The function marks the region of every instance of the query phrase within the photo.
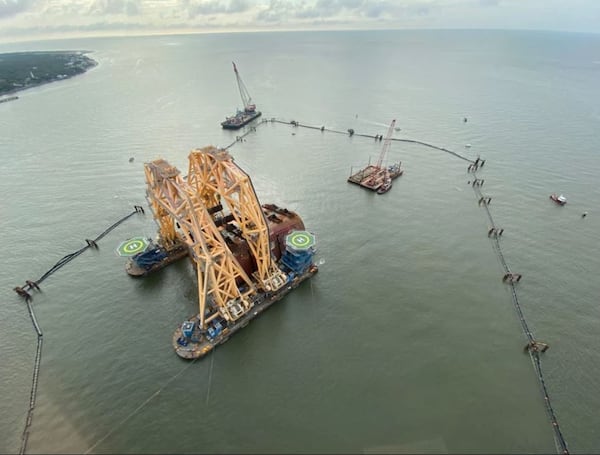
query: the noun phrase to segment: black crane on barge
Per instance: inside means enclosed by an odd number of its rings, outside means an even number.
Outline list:
[[[238,70],[234,62],[232,62],[241,98],[244,106],[243,110],[238,110],[234,116],[228,117],[221,124],[224,129],[239,129],[253,120],[261,116],[261,112],[256,110],[256,106],[253,102],[249,93],[239,74]]]

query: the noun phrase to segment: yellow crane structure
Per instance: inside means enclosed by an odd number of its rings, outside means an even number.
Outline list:
[[[178,169],[161,159],[146,163],[144,168],[147,187],[147,198],[159,228],[159,242],[167,244],[185,243],[194,262],[198,280],[199,307],[198,324],[200,333],[204,333],[211,321],[219,317],[228,322],[234,322],[246,314],[254,306],[254,298],[257,292],[276,292],[287,283],[288,277],[278,266],[271,253],[268,225],[250,179],[246,173],[237,166],[228,151],[209,146],[191,151],[187,178],[183,177]],[[256,266],[252,276],[248,275],[231,250],[223,231],[228,229],[233,230],[247,245]]]

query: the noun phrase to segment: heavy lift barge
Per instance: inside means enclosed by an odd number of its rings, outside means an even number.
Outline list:
[[[214,347],[227,341],[232,334],[244,327],[255,317],[319,270],[313,261],[315,242],[314,235],[304,230],[303,220],[295,213],[272,204],[260,205],[249,176],[235,164],[227,151],[210,146],[190,152],[188,175],[184,179],[178,169],[161,159],[145,164],[148,201],[159,228],[158,245],[130,259],[126,268],[131,275],[141,276],[161,268],[186,255],[190,257],[198,277],[199,313],[180,324],[172,338],[173,346],[177,354],[184,359],[197,359],[209,353]]]

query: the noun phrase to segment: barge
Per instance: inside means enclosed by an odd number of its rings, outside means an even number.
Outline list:
[[[355,173],[351,174],[348,178],[348,182],[356,184],[362,187],[381,194],[385,193],[391,189],[393,180],[399,177],[403,174],[403,169],[401,169],[401,161],[390,166],[382,168],[375,165],[369,165]]]
[[[143,252],[137,254],[133,256],[126,262],[125,269],[128,274],[133,277],[144,277],[165,267],[187,256],[189,252],[187,246],[179,242],[170,246],[164,246],[160,243],[154,244],[150,241],[151,246]]]
[[[242,111],[238,111],[235,116],[227,117],[226,120],[221,123],[223,129],[237,130],[246,125],[255,119],[261,116],[261,111],[256,111],[254,107],[254,110],[250,109],[245,109]]]
[[[351,175],[347,179],[348,182],[353,183],[380,194],[384,194],[390,190],[395,179],[403,174],[401,167],[401,162],[395,163],[389,166],[383,166],[384,159],[390,147],[391,139],[394,129],[396,121],[393,120],[388,130],[380,155],[376,164],[371,166],[371,164],[355,173],[351,171]]]
[[[246,299],[236,299],[228,301],[224,307],[218,305],[214,299],[207,299],[203,315],[199,313],[182,322],[176,329],[172,338],[172,346],[179,357],[189,360],[202,358],[217,346],[226,342],[234,333],[247,326],[249,322],[275,303],[282,299],[291,291],[318,272],[318,267],[313,261],[315,240],[314,235],[306,231],[293,229],[291,220],[302,223],[301,219],[293,212],[271,205],[267,209],[289,214],[288,222],[270,231],[270,241],[272,257],[276,260],[277,270],[281,271],[280,282],[249,293]],[[249,251],[241,243],[235,251],[234,255],[248,276],[257,277],[257,267]],[[248,290],[243,283],[236,283],[242,292]]]
[[[210,146],[190,152],[188,174],[184,178],[178,169],[161,159],[145,164],[148,202],[158,226],[160,243],[132,259],[142,276],[162,268],[187,254],[197,275],[199,313],[180,324],[173,335],[173,349],[183,359],[198,359],[227,339],[250,321],[318,271],[313,259],[315,251],[315,236],[305,229],[303,221],[297,213],[273,204],[260,205],[249,176],[234,163],[233,159],[226,150]],[[134,239],[126,242],[129,251],[139,251],[144,242]],[[137,269],[130,265],[128,273]],[[170,249],[163,245],[178,245]]]
[[[126,272],[132,277],[144,277],[161,269],[189,255],[189,250],[186,244],[179,241],[168,245],[159,238],[156,242],[148,240],[149,246],[146,250],[129,258],[125,265]],[[273,204],[264,204],[261,208],[267,222],[272,256],[276,261],[280,260],[285,249],[285,238],[291,231],[301,231],[305,229],[304,223],[297,213]],[[235,258],[247,274],[254,273],[253,264],[248,244],[235,235],[234,230],[230,227],[224,236]]]
[[[232,62],[236,79],[244,107],[243,110],[238,110],[234,116],[227,117],[221,124],[222,128],[225,129],[236,130],[242,127],[261,116],[261,112],[256,110],[256,106],[252,101],[251,97],[241,78],[234,62]]]
[[[172,344],[178,356],[188,360],[201,358],[208,354],[217,346],[226,342],[235,333],[248,325],[250,321],[259,315],[273,304],[283,298],[292,290],[297,287],[303,282],[318,272],[318,267],[313,264],[302,274],[294,277],[280,290],[274,293],[263,293],[257,294],[252,303],[251,310],[232,323],[220,317],[216,318],[204,333],[201,328],[199,315],[194,315],[178,326],[173,335]]]

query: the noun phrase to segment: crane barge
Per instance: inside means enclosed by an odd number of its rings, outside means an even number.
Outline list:
[[[244,108],[241,110],[238,109],[235,115],[228,117],[221,124],[224,129],[239,129],[253,120],[261,116],[261,112],[256,110],[256,106],[253,102],[249,93],[239,74],[238,70],[234,62],[232,62],[237,83]]]
[[[175,246],[184,244],[196,271],[199,301],[199,312],[179,325],[173,336],[173,347],[179,356],[186,359],[200,358],[225,341],[259,314],[318,271],[313,261],[315,242],[314,235],[304,230],[304,224],[296,213],[272,204],[260,205],[249,176],[233,162],[231,155],[226,151],[210,146],[190,152],[188,175],[184,179],[178,169],[161,159],[144,164],[147,187],[147,198],[159,230],[158,242],[166,250],[179,251]]]
[[[403,174],[401,167],[401,162],[395,163],[389,166],[383,166],[384,160],[389,150],[396,121],[394,118],[391,123],[385,138],[382,150],[375,165],[370,164],[356,173],[350,175],[348,182],[357,184],[380,194],[386,193],[392,186],[392,181]]]

